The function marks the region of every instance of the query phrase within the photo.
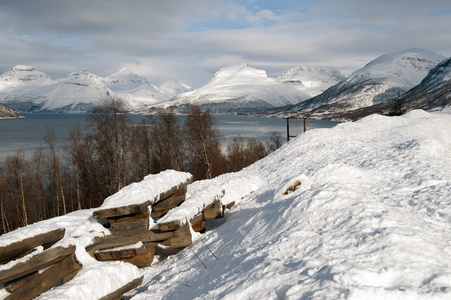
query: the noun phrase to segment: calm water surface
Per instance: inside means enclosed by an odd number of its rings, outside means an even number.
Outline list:
[[[24,149],[29,155],[40,145],[44,145],[43,137],[47,126],[50,126],[54,128],[57,141],[61,143],[67,136],[69,129],[79,122],[86,133],[89,129],[85,129],[85,114],[24,114],[25,118],[0,120],[0,162],[4,161],[7,155],[13,154],[18,149]],[[284,141],[286,141],[286,121],[282,119],[258,117],[252,117],[228,115],[218,115],[214,116],[217,127],[224,138],[223,144],[227,144],[233,137],[239,134],[246,138],[255,138],[264,142],[268,141],[273,131],[280,132]],[[307,130],[318,128],[329,128],[335,126],[337,122],[314,120],[307,120]],[[290,135],[297,135],[303,132],[303,120],[290,120]],[[139,121],[146,116],[141,115],[129,115],[134,122]],[[183,123],[185,116],[178,116]]]

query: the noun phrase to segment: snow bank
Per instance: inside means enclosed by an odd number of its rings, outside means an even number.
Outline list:
[[[123,188],[118,192],[113,195],[106,198],[100,208],[105,209],[131,205],[142,204],[149,200],[151,205],[159,200],[160,200],[160,194],[165,192],[175,186],[177,186],[191,180],[192,176],[190,173],[171,170],[167,170],[158,174],[146,176],[142,181],[131,184]]]
[[[258,186],[253,193],[243,193],[243,198],[225,218],[214,221],[201,240],[179,253],[144,270],[146,284],[130,294],[134,300],[154,298],[173,299],[427,299],[449,299],[451,295],[451,229],[451,112],[433,113],[415,111],[399,117],[370,116],[358,122],[342,124],[330,129],[312,130],[293,140],[266,158],[239,172],[208,181],[191,184],[207,189],[209,185],[224,186],[235,179],[237,190],[246,189],[248,179],[258,178]],[[297,189],[285,195],[280,192],[296,180],[302,183]],[[203,242],[215,253],[219,260],[215,260]],[[200,263],[196,255],[206,264],[207,270]]]

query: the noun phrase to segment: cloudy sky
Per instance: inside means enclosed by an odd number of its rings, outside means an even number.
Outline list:
[[[124,67],[146,78],[157,86],[168,79],[180,80],[196,88],[206,83],[220,67],[232,64],[246,62],[252,67],[266,70],[269,76],[274,77],[293,67],[303,65],[337,67],[345,76],[382,54],[414,48],[424,48],[434,51],[447,57],[451,57],[451,2],[446,0],[244,0],[68,0],[1,0],[0,7],[0,74],[19,64],[31,65],[57,79],[84,68],[100,76],[106,76]]]

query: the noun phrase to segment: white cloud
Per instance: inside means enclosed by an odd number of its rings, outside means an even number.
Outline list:
[[[237,62],[247,62],[250,66],[267,69],[269,76],[277,76],[287,69],[299,65],[335,66],[345,73],[349,73],[382,54],[410,48],[427,48],[446,56],[451,56],[449,43],[451,39],[450,6],[447,1],[389,0],[373,1],[363,0],[331,1],[283,1],[181,0],[159,1],[155,0],[65,1],[54,0],[46,1],[25,0],[0,2],[0,38],[2,42],[0,49],[0,73],[18,64],[30,64],[48,73],[53,77],[61,77],[84,67],[99,75],[104,76],[126,66],[156,84],[170,78],[182,80],[196,87],[205,83],[222,66]]]

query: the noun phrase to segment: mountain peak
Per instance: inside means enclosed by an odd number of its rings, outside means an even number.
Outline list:
[[[420,83],[422,79],[426,76],[429,70],[446,58],[441,55],[425,49],[413,48],[411,49],[389,53],[382,55],[370,62],[364,67],[356,71],[349,76],[348,81],[352,80],[357,77],[386,78],[390,78],[398,84],[402,88],[406,90]]]
[[[238,63],[240,64],[235,64],[224,67],[217,71],[214,76],[214,79],[225,80],[232,79],[236,79],[240,80],[245,79],[249,79],[253,80],[255,78],[268,78],[266,71],[250,67],[249,67],[247,63]]]
[[[144,85],[148,85],[149,83],[146,78],[138,75],[132,72],[125,68],[123,68],[118,71],[104,78],[104,82],[109,86],[121,85],[134,86]]]
[[[346,77],[340,73],[337,69],[325,67],[309,66],[298,66],[287,71],[283,73],[283,75],[279,76],[276,80],[283,83],[295,86],[300,90],[309,93],[313,97],[320,94],[330,87],[346,79]]]
[[[161,85],[158,87],[159,91],[167,95],[171,98],[175,96],[184,92],[191,91],[192,87],[182,82],[174,80],[173,81],[172,79],[165,82]]]
[[[31,82],[34,81],[50,81],[50,77],[46,73],[39,71],[35,68],[31,66],[23,65],[19,64],[9,70],[1,75],[0,78],[5,81]]]

